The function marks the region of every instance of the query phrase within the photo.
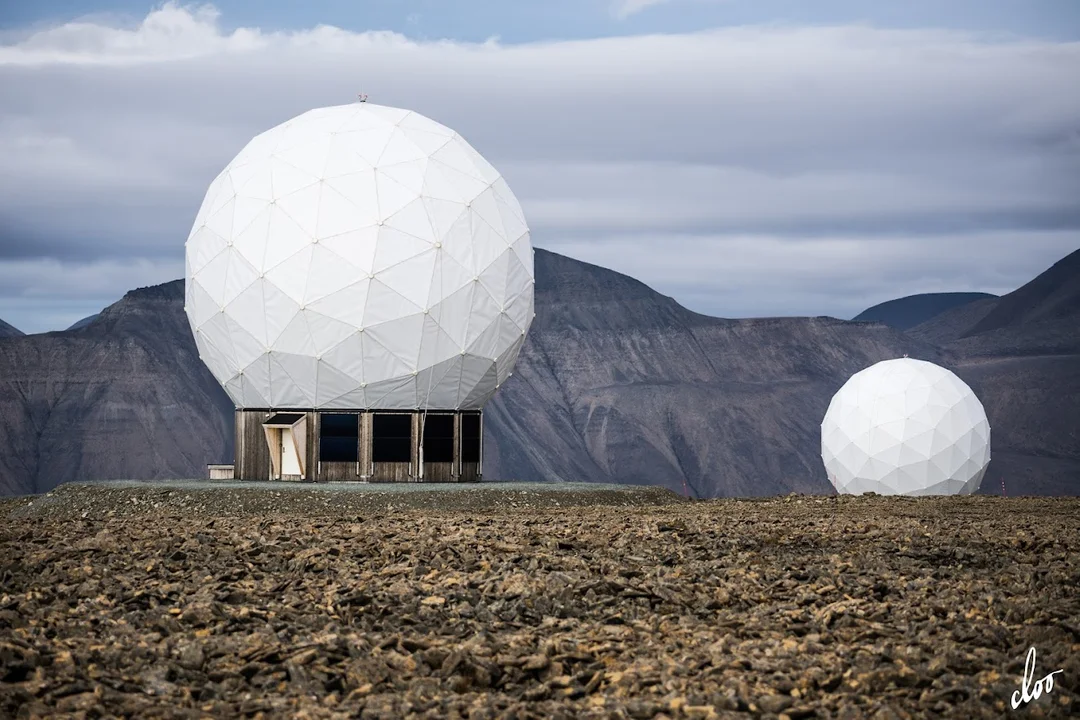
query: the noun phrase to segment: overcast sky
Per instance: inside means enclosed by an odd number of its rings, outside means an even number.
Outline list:
[[[535,245],[631,274],[695,310],[728,317],[786,314],[850,316],[877,302],[922,291],[1011,291],[1080,245],[1080,3],[1070,0],[862,0],[568,0],[528,1],[219,2],[216,6],[41,0],[0,7],[0,317],[28,333],[62,328],[118,299],[126,290],[182,277],[184,243],[208,183],[253,135],[313,107],[351,102],[361,88],[378,103],[412,108],[457,130],[505,175],[528,215]]]

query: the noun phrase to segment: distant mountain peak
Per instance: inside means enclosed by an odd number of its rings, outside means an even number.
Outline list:
[[[0,320],[0,338],[15,337],[20,337],[26,335],[23,332],[2,320]]]
[[[980,300],[997,297],[988,293],[974,292],[947,292],[943,293],[927,293],[908,296],[884,302],[867,309],[852,319],[856,322],[880,322],[900,330],[907,330],[928,321],[944,312]]]
[[[966,332],[964,336],[971,336],[1002,328],[1072,317],[1080,318],[1080,248],[1055,264],[1028,283],[1003,297],[990,312]]]

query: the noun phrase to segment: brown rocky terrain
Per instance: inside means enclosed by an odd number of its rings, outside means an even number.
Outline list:
[[[63,487],[48,496],[4,501],[0,537],[0,717],[715,718],[998,718],[1012,713],[1008,698],[1020,687],[1027,648],[1037,647],[1037,677],[1061,668],[1052,691],[1027,704],[1026,717],[1074,717],[1080,701],[1080,500],[984,497],[926,499],[792,496],[768,500],[685,501],[618,489],[590,503],[532,489],[511,498],[475,490],[469,506],[420,510],[416,500],[432,495],[234,488],[217,491],[163,485],[159,487]]]

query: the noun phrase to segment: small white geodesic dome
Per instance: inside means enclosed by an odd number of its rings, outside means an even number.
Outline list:
[[[833,397],[821,426],[822,456],[830,481],[840,494],[858,494],[871,491],[884,495],[930,495],[971,494],[978,489],[990,459],[990,428],[983,406],[970,388],[951,371],[929,362],[903,357],[880,362],[853,375]]]
[[[522,208],[501,175],[457,133],[415,112],[360,102],[310,111],[254,137],[210,185],[186,245],[186,311],[202,358],[237,406],[243,408],[377,409],[479,409],[510,374],[533,318],[533,252]]]

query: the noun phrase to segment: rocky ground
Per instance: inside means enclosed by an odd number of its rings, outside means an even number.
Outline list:
[[[1058,668],[1053,690],[1026,705],[1027,717],[1067,717],[1080,711],[1080,500],[979,497],[935,499],[791,497],[762,501],[685,502],[653,492],[560,496],[554,491],[512,496],[457,495],[447,510],[418,507],[374,494],[328,495],[320,492],[103,487],[62,487],[50,496],[0,502],[0,717],[395,717],[814,718],[999,717],[1012,714],[1008,698],[1020,687],[1027,648],[1038,648],[1036,679]]]

